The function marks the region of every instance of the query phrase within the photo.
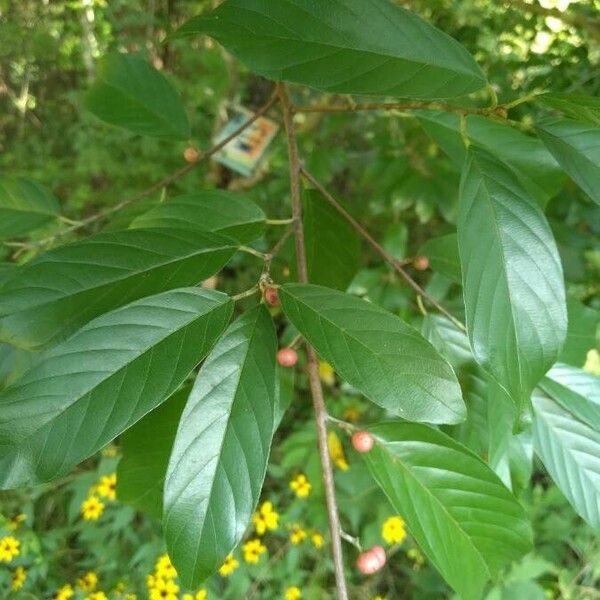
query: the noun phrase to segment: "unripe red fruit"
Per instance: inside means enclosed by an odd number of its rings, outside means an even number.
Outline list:
[[[369,432],[365,431],[358,431],[353,434],[351,438],[352,445],[357,452],[364,453],[371,451],[374,445],[374,438]]]
[[[265,300],[269,305],[274,306],[280,306],[280,300],[279,300],[277,288],[270,287],[265,289],[264,296]]]
[[[379,571],[385,565],[386,559],[385,552],[381,546],[374,546],[374,547],[360,554],[356,562],[356,567],[362,574],[369,575]]]
[[[281,366],[286,367],[292,367],[297,363],[298,359],[298,355],[296,351],[292,348],[282,348],[277,353],[277,361]]]
[[[193,164],[198,162],[200,155],[199,151],[195,148],[190,146],[185,149],[183,154],[184,158],[188,163]]]
[[[425,256],[418,256],[414,259],[413,264],[413,266],[416,270],[423,271],[427,270],[429,267],[429,259]]]

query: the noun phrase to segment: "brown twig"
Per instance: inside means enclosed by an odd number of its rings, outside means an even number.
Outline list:
[[[300,171],[310,184],[314,186],[321,194],[354,228],[375,250],[404,280],[412,289],[423,297],[433,306],[450,320],[456,326],[462,331],[466,331],[465,326],[442,306],[438,301],[427,293],[405,270],[402,263],[386,251],[371,235],[363,226],[359,224],[345,208],[339,204],[335,198],[328,192],[324,186],[309,173],[305,167],[301,166]]]
[[[122,201],[117,204],[91,216],[60,232],[31,244],[26,245],[23,249],[31,249],[43,246],[54,241],[59,238],[82,228],[98,220],[102,219],[147,196],[168,186],[194,169],[198,164],[216,153],[239,135],[273,106],[277,100],[277,95],[275,91],[269,101],[255,112],[247,121],[218,143],[201,153],[196,161],[183,167],[135,195]]]
[[[320,460],[322,468],[335,574],[337,596],[338,600],[347,600],[348,596],[344,571],[343,554],[341,542],[341,529],[335,491],[333,472],[327,441],[327,412],[319,376],[317,355],[311,345],[306,343],[308,362],[307,367],[316,423]],[[293,119],[293,110],[284,84],[278,83],[279,97],[283,108],[284,122],[287,136],[290,176],[290,183],[298,275],[300,282],[308,282],[308,278],[303,227],[300,181],[300,163]]]

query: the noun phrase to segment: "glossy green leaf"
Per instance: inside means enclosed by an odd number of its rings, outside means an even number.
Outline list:
[[[548,200],[558,193],[566,181],[564,174],[554,158],[537,138],[525,134],[511,127],[477,115],[471,115],[466,118],[466,123],[468,138],[475,147],[486,150],[512,169],[524,188],[540,206],[545,206]],[[417,115],[425,131],[442,149],[460,170],[463,166],[467,155],[460,134],[460,119],[458,115],[446,112],[430,111],[418,111]]]
[[[461,331],[446,317],[442,315],[428,314],[423,319],[421,330],[423,335],[448,361],[456,370],[474,362],[474,360],[467,335]]]
[[[97,234],[82,241],[53,249],[20,268],[19,273],[0,287],[0,339],[27,348],[37,348],[61,340],[93,318],[136,299],[170,289],[197,284],[220,270],[235,252],[236,244],[233,240],[214,234],[189,230],[151,229]]]
[[[63,474],[101,448],[153,409],[178,388],[194,367],[208,352],[224,329],[232,313],[233,303],[225,294],[199,288],[184,288],[141,299],[93,320],[66,341],[50,350],[45,357],[0,395],[0,488],[8,488],[48,481]]]
[[[103,57],[99,62],[95,81],[85,97],[85,106],[97,117],[110,124],[125,128],[137,134],[173,140],[187,140],[191,134],[187,115],[176,91],[165,77],[138,54],[111,53]]]
[[[264,230],[266,217],[263,211],[253,202],[242,194],[234,193],[221,190],[205,190],[175,197],[160,204],[144,214],[137,217],[131,224],[130,228],[144,228],[165,227],[175,229],[195,229],[223,234],[236,240],[241,244],[246,244],[255,240],[261,236]]]
[[[540,138],[565,171],[591,199],[600,205],[600,127],[588,123],[567,119],[558,118],[541,121],[537,126],[537,131]]]
[[[457,379],[451,367],[419,333],[396,316],[377,306],[354,296],[316,285],[288,284],[280,288],[279,296],[286,316],[325,361],[329,362],[340,376],[374,402],[394,414],[410,420],[437,423],[456,423],[465,419],[466,413]]]
[[[7,344],[0,343],[0,391],[5,388],[22,375],[33,363],[35,356],[31,353]]]
[[[117,497],[119,501],[128,504],[145,513],[159,519],[162,515],[163,493],[167,468],[180,418],[191,389],[189,385],[185,385],[159,406],[146,415],[132,427],[125,432],[121,439],[121,450],[122,456],[117,469]]]
[[[314,284],[323,285],[345,291],[358,270],[360,258],[360,241],[354,230],[343,217],[314,190],[306,190],[303,196],[303,217],[306,257],[309,280]]]
[[[182,582],[192,589],[217,570],[227,555],[241,540],[257,504],[266,471],[273,431],[276,379],[275,355],[277,346],[276,331],[267,309],[261,305],[243,314],[229,327],[202,367],[181,418],[168,468],[165,487],[163,527],[168,550]]]
[[[541,392],[536,392],[532,398],[534,409],[534,444],[536,452],[554,481],[579,515],[595,529],[600,531],[600,433],[579,420]]]
[[[486,582],[508,564],[524,555],[532,547],[532,532],[524,510],[492,470],[472,452],[441,432],[427,426],[398,422],[388,422],[368,428],[377,440],[375,448],[364,456],[372,475],[386,494],[392,505],[406,521],[410,531],[424,553],[463,600],[480,600]]]
[[[27,233],[46,224],[57,217],[59,213],[58,201],[49,191],[34,181],[23,177],[0,177],[0,241],[7,240]]]
[[[431,269],[447,277],[451,280],[457,283],[462,283],[462,278],[458,247],[457,234],[448,234],[435,238],[431,238],[420,247],[417,254],[428,257]]]
[[[0,262],[0,286],[17,272],[17,263]]]
[[[461,45],[414,14],[385,0],[331,0],[326,3],[297,0],[273,2],[269,0],[226,0],[212,13],[195,17],[184,25],[175,35],[181,36],[205,33],[213,37],[253,71],[268,78],[304,84],[324,91],[352,94],[391,95],[412,98],[449,98],[467,94],[485,86],[486,79],[478,65]]]
[[[551,398],[569,412],[595,430],[600,432],[600,378],[578,368],[557,362],[540,382],[539,387]]]
[[[535,102],[543,106],[557,110],[569,117],[576,120],[587,121],[600,127],[600,98],[579,94],[553,93],[548,93],[536,97]]]
[[[534,386],[556,360],[566,336],[567,321],[563,274],[555,242],[546,219],[538,206],[531,201],[511,170],[485,151],[471,150],[462,177],[458,227],[458,240],[462,268],[467,327],[474,355],[478,363],[502,385],[519,407],[528,400]]]
[[[600,311],[585,305],[573,298],[568,298],[567,303],[568,323],[567,338],[558,361],[571,365],[581,367],[585,364],[587,355],[590,350],[600,346]]]

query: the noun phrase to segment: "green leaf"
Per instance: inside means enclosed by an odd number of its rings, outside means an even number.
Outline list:
[[[241,244],[246,244],[255,240],[261,236],[264,230],[266,217],[261,208],[244,195],[220,190],[204,190],[199,192],[191,193],[175,197],[160,204],[144,214],[136,218],[131,224],[131,228],[146,228],[163,227],[175,229],[197,229],[204,231],[220,233],[236,240]]]
[[[201,369],[182,416],[169,463],[165,487],[163,527],[169,553],[184,585],[192,589],[217,570],[227,555],[240,541],[256,507],[265,475],[273,431],[276,379],[275,357],[277,341],[274,325],[266,308],[261,305],[245,313],[230,326],[209,356]]]
[[[532,547],[532,532],[524,510],[491,469],[473,453],[441,432],[426,426],[399,422],[388,422],[368,428],[377,441],[375,448],[364,456],[372,475],[383,490],[393,506],[406,521],[410,531],[425,554],[446,580],[464,600],[479,600],[487,581],[506,565],[524,555]]]
[[[478,65],[461,45],[414,14],[385,0],[331,0],[326,3],[292,0],[273,2],[269,0],[227,0],[211,13],[195,17],[186,23],[175,35],[184,36],[205,33],[213,37],[253,71],[270,79],[300,83],[323,91],[349,94],[390,95],[424,99],[457,97],[476,91],[486,85],[486,79]]]
[[[483,150],[471,150],[468,156],[461,183],[458,229],[458,239],[462,269],[467,328],[476,361],[501,384],[519,407],[528,400],[534,386],[556,360],[566,336],[567,321],[565,296],[562,270],[555,242],[546,219],[538,206],[532,202],[510,169]]]
[[[442,315],[428,314],[423,319],[421,330],[423,335],[448,361],[456,370],[474,362],[474,360],[467,335],[461,331],[446,317]]]
[[[45,357],[0,395],[0,487],[4,489],[48,481],[61,475],[97,451],[153,409],[178,388],[198,362],[205,356],[224,329],[232,313],[233,303],[225,294],[198,288],[182,288],[142,299],[93,320],[66,341],[49,351]]]
[[[162,510],[164,483],[169,459],[181,415],[190,392],[190,386],[186,386],[175,393],[158,407],[149,413],[124,433],[121,439],[122,456],[117,469],[117,496],[119,500],[158,519],[162,517]]]
[[[596,530],[600,532],[600,433],[578,420],[552,400],[540,392],[536,392],[532,398],[534,409],[534,444],[536,452],[552,478],[578,514]]]
[[[537,126],[537,131],[540,138],[565,171],[591,199],[600,205],[600,127],[586,123],[568,119],[557,118],[542,121]]]
[[[0,177],[0,241],[7,240],[25,234],[46,224],[57,217],[59,213],[58,201],[49,191],[34,181],[23,177]]]
[[[7,344],[0,344],[0,391],[4,389],[25,372],[33,364],[34,356],[30,353]]]
[[[0,340],[27,348],[38,348],[61,340],[93,318],[136,299],[170,289],[197,284],[220,270],[237,249],[234,241],[219,235],[188,230],[151,229],[97,234],[82,241],[53,249],[20,268],[19,273],[0,287]]]
[[[473,146],[486,150],[512,169],[524,188],[539,205],[543,207],[547,201],[558,193],[565,183],[565,176],[558,164],[540,141],[513,128],[478,115],[471,115],[466,118],[467,135]],[[466,154],[460,131],[460,119],[457,114],[433,111],[418,111],[417,115],[425,131],[442,149],[460,170],[464,166]]]
[[[315,285],[288,284],[280,288],[279,295],[286,316],[325,361],[329,362],[340,376],[374,402],[393,413],[409,420],[436,423],[456,423],[465,419],[466,411],[456,377],[451,367],[419,333],[396,316],[379,307],[354,296]]]
[[[305,239],[307,267],[309,279],[313,284],[323,285],[345,291],[358,270],[360,258],[360,240],[351,225],[315,190],[305,190],[303,197],[303,219]]]
[[[1,285],[17,272],[17,263],[0,262],[0,285]]]
[[[539,384],[540,388],[551,398],[569,412],[595,430],[600,432],[600,378],[586,372],[581,369],[564,364],[556,363]]]
[[[431,269],[445,276],[456,283],[462,283],[462,278],[458,247],[457,234],[449,234],[435,238],[431,238],[420,247],[417,254],[428,257]]]
[[[587,354],[590,350],[600,346],[599,328],[600,322],[600,314],[598,310],[585,305],[573,298],[568,298],[567,303],[568,323],[567,338],[558,361],[582,368],[586,361]]]
[[[164,76],[137,54],[110,53],[103,57],[98,63],[96,79],[85,98],[85,105],[95,116],[110,124],[125,128],[137,134],[173,140],[188,140],[191,134],[188,119],[184,108],[175,90]]]
[[[600,126],[600,98],[585,95],[560,93],[548,93],[536,97],[535,102],[544,106],[557,110],[565,114],[566,116],[576,120],[587,121],[595,125]]]

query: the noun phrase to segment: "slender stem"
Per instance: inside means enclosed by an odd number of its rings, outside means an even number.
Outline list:
[[[201,153],[196,161],[183,167],[166,177],[131,197],[122,201],[117,204],[76,223],[70,227],[53,235],[31,244],[27,248],[33,248],[42,246],[81,228],[82,228],[98,220],[104,218],[145,197],[168,186],[188,173],[195,168],[198,164],[216,153],[239,135],[273,106],[277,100],[277,95],[275,92],[266,104],[257,110],[255,114],[229,135],[215,145]]]
[[[348,595],[344,571],[343,554],[341,542],[341,529],[335,491],[333,472],[327,441],[327,412],[319,376],[317,356],[311,345],[306,343],[308,362],[307,367],[316,423],[320,460],[322,468],[335,574],[337,596],[337,600],[348,600]],[[308,278],[302,217],[300,178],[300,163],[293,119],[293,110],[284,84],[278,83],[279,96],[284,112],[284,123],[287,136],[292,204],[298,276],[301,282],[307,282]]]
[[[242,299],[253,295],[259,291],[259,285],[257,284],[246,290],[236,295],[232,296],[232,300],[237,301],[238,301]]]
[[[255,256],[265,261],[270,259],[271,258],[269,254],[261,252],[251,247],[241,245],[243,246],[238,246],[238,250],[245,253]]]
[[[294,219],[292,218],[288,218],[290,219],[268,219],[264,222],[268,225],[287,225],[293,223]]]
[[[299,171],[322,195],[355,229],[375,250],[393,269],[397,271],[404,280],[415,292],[423,297],[433,306],[448,318],[452,323],[462,331],[466,331],[465,326],[442,306],[436,299],[431,296],[406,272],[401,263],[384,249],[371,235],[363,226],[358,223],[346,209],[342,207],[320,182],[313,177],[302,165]]]
[[[342,538],[343,539],[358,549],[359,552],[362,552],[362,546],[359,539],[356,537],[352,536],[344,531],[342,530],[340,534]]]

